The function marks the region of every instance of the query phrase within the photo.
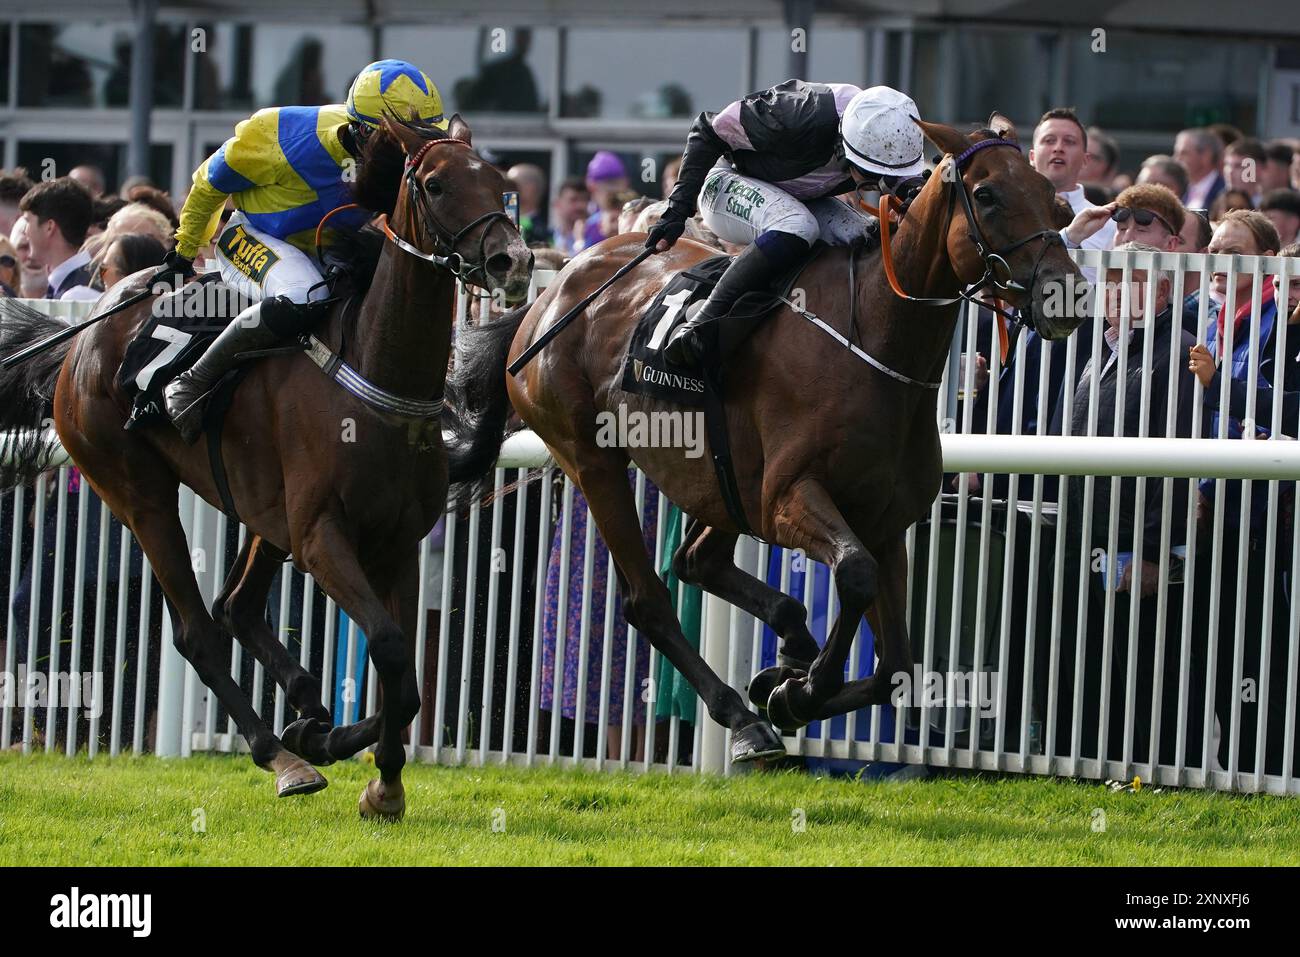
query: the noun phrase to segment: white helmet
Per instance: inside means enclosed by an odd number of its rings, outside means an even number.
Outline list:
[[[924,136],[914,121],[919,115],[915,102],[907,95],[887,86],[876,86],[861,91],[850,100],[841,118],[841,134],[846,158],[850,163],[864,172],[890,176],[907,177],[919,175],[925,167],[923,156]]]

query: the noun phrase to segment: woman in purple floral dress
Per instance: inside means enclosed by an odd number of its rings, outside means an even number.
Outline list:
[[[575,719],[577,711],[580,646],[584,592],[583,570],[589,509],[580,490],[573,488],[569,553],[569,583],[564,621],[564,660],[560,692],[562,717]],[[596,726],[600,717],[609,553],[597,529],[593,538],[594,548],[588,603],[589,638],[585,680],[584,722]],[[544,615],[540,702],[542,711],[554,711],[556,645],[558,636],[563,534],[563,515],[558,510],[548,565]],[[620,597],[614,595],[610,661],[607,721],[607,754],[611,759],[620,757],[627,656],[627,624],[622,614]],[[649,644],[639,634],[635,644],[634,689],[632,722],[637,732],[629,754],[637,760],[643,753],[645,710],[642,694],[649,672]],[[647,480],[643,513],[643,533],[649,554],[653,557],[657,527],[659,490]]]

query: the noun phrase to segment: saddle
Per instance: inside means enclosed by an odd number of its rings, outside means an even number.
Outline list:
[[[156,299],[149,318],[134,335],[128,344],[116,377],[117,388],[132,399],[132,412],[123,428],[131,430],[152,424],[169,422],[163,398],[163,389],[197,362],[215,338],[226,328],[230,321],[255,301],[237,289],[222,282],[217,274],[201,274],[193,281]],[[324,281],[330,292],[330,298],[320,302],[331,303],[356,286],[351,275],[332,268]],[[238,357],[241,363],[249,359],[300,352],[306,348],[306,341],[286,341],[285,345],[241,353]],[[208,420],[207,407],[220,390],[215,387],[199,401],[204,404],[204,422]]]
[[[675,328],[690,318],[700,308],[733,258],[726,254],[704,260],[673,275],[651,302],[633,330],[624,364],[621,388],[629,393],[651,397],[694,408],[702,408],[712,460],[723,501],[732,520],[744,534],[755,535],[745,515],[731,459],[724,403],[723,371],[717,368],[716,356],[706,357],[703,371],[697,373],[677,367],[661,355]],[[744,293],[722,319],[740,318],[749,332],[787,295],[802,271],[821,249],[819,242],[797,264],[774,278],[767,288]]]
[[[223,283],[216,274],[200,274],[194,281],[156,299],[148,318],[128,343],[116,377],[116,388],[132,399],[132,409],[124,428],[131,431],[154,423],[168,421],[162,395],[165,386],[193,365],[229,321],[208,319],[211,314],[231,316],[230,306],[238,307],[239,292]],[[217,302],[223,303],[221,310],[211,308]]]
[[[704,402],[705,385],[700,373],[675,366],[662,355],[662,350],[678,327],[696,314],[734,258],[723,254],[702,261],[673,275],[651,302],[633,330],[624,364],[621,388],[628,393],[651,396],[691,407],[700,407]],[[767,288],[747,292],[736,301],[725,317],[742,319],[750,331],[786,297],[799,275],[818,253],[824,244],[818,243],[799,262],[773,279]]]
[[[123,430],[133,430],[156,424],[170,426],[170,419],[165,410],[164,387],[195,364],[220,332],[253,301],[238,290],[222,282],[217,274],[200,274],[195,280],[155,299],[150,315],[128,343],[115,379],[117,388],[133,402]],[[303,351],[304,345],[298,341],[284,346],[240,354],[241,364],[228,372],[200,401],[213,475],[227,515],[238,520],[230,492],[220,449],[221,429],[235,390],[249,368],[242,360]]]

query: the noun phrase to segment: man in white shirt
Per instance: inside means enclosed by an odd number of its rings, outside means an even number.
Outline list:
[[[90,255],[81,249],[93,217],[93,201],[84,188],[68,176],[37,184],[23,196],[19,207],[27,226],[27,236],[31,250],[30,257],[33,264],[47,268],[49,276],[45,299],[98,299],[99,292],[90,287]]]
[[[1087,132],[1072,108],[1057,108],[1045,112],[1035,128],[1032,147],[1028,156],[1030,163],[1051,182],[1059,197],[1066,201],[1076,215],[1096,207],[1086,199],[1079,177],[1087,157]],[[1071,245],[1097,249],[1111,249],[1116,226],[1109,222],[1081,242]]]

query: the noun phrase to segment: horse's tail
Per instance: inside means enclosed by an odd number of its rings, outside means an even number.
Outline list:
[[[72,345],[69,339],[8,369],[0,370],[0,488],[7,489],[31,481],[50,466],[57,447],[51,447],[41,427],[45,418],[49,415],[59,371]],[[10,298],[0,297],[0,357],[7,357],[49,336],[67,329],[65,321],[47,316]]]
[[[442,425],[448,457],[451,488],[448,501],[455,503],[471,501],[482,494],[505,437],[506,422],[511,408],[506,389],[506,362],[511,344],[528,310],[528,305],[523,305],[495,320],[461,328],[458,332],[456,361],[445,385],[446,406],[443,414]]]

